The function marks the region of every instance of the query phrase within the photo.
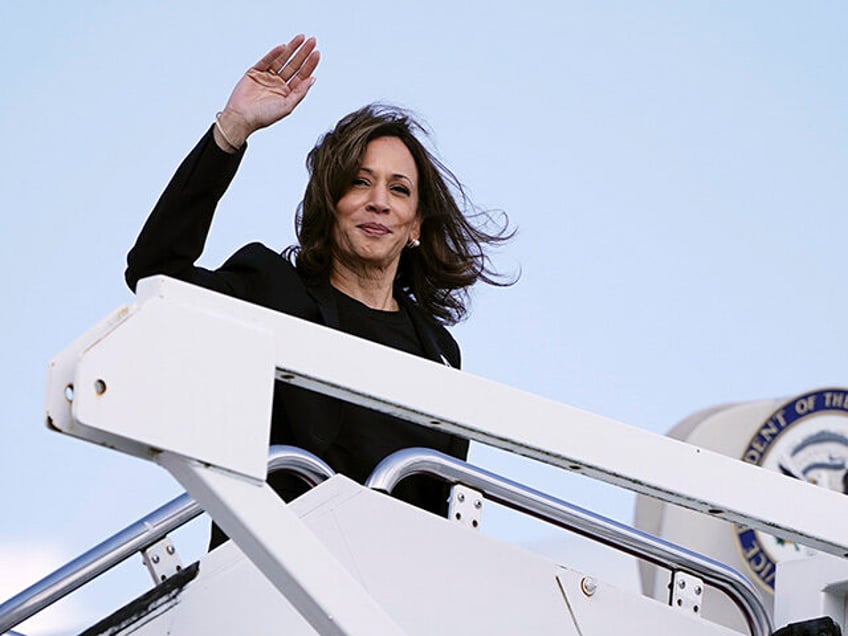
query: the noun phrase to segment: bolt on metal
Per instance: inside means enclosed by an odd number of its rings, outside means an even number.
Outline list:
[[[585,595],[590,597],[594,595],[597,590],[597,583],[595,579],[591,577],[584,577],[581,579],[580,586],[582,591]]]

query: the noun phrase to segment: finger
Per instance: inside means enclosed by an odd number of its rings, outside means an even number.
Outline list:
[[[283,62],[283,65],[278,72],[284,81],[288,82],[300,68],[315,48],[316,44],[315,38],[311,37],[303,43],[297,51],[292,51],[293,54],[290,59]]]
[[[305,38],[304,34],[298,34],[291,39],[287,44],[282,44],[275,47],[259,60],[252,68],[261,71],[270,71],[275,72],[279,70],[286,59],[288,59],[292,52],[301,46]]]
[[[293,100],[292,109],[294,109],[304,98],[316,81],[316,77],[311,77],[302,81],[297,75],[289,84],[291,91],[290,95]]]
[[[317,42],[313,36],[303,43],[294,55],[284,66],[279,72],[279,75],[287,82],[295,75],[314,50]]]
[[[320,52],[316,50],[311,53],[306,59],[300,68],[291,78],[288,82],[290,87],[294,88],[295,82],[300,82],[309,79],[320,61]]]
[[[290,42],[282,48],[277,56],[273,61],[270,68],[267,70],[278,74],[283,68],[291,56],[301,47],[304,42],[305,38],[304,34],[295,35]]]

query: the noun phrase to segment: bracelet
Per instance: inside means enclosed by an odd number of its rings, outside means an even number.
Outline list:
[[[225,142],[232,148],[237,151],[239,147],[232,143],[228,137],[225,133],[220,123],[220,118],[222,115],[222,111],[216,112],[215,121],[215,125]]]

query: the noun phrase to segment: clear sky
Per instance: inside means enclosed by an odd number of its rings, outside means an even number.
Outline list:
[[[255,239],[280,249],[293,241],[292,214],[305,186],[303,159],[320,134],[344,114],[370,101],[385,100],[412,108],[429,121],[440,156],[461,177],[479,206],[506,211],[520,233],[495,259],[505,272],[521,267],[521,282],[509,289],[480,289],[469,320],[452,331],[462,345],[466,370],[662,434],[697,409],[728,402],[789,396],[817,387],[848,384],[842,318],[848,314],[846,193],[848,10],[843,2],[558,2],[300,3],[262,2],[0,2],[0,138],[5,148],[0,180],[0,263],[5,274],[0,392],[5,443],[0,446],[0,595],[3,599],[180,492],[161,468],[49,432],[43,427],[47,362],[79,334],[132,297],[123,282],[124,256],[175,167],[209,125],[243,71],[273,46],[300,31],[317,37],[322,59],[313,91],[290,118],[252,138],[240,172],[219,208],[202,263],[213,268],[242,244]],[[471,459],[493,470],[628,522],[632,513],[632,496],[475,446]],[[71,600],[27,634],[67,633],[148,586],[140,560],[134,559],[96,592]],[[493,514],[489,531],[522,543],[546,539],[547,529]],[[203,552],[204,529],[186,532],[186,561]]]

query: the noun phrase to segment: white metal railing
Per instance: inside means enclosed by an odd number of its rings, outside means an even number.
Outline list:
[[[158,541],[169,533],[202,514],[203,510],[188,494],[184,493],[110,537],[0,605],[0,634],[4,634],[27,619],[104,573],[133,555]],[[323,461],[310,453],[294,447],[277,445],[270,448],[268,458],[268,472],[286,471],[298,476],[310,486],[314,486],[333,475],[334,471]]]
[[[399,451],[387,457],[374,469],[365,486],[389,494],[402,479],[417,474],[426,474],[453,484],[459,484],[476,489],[492,501],[574,532],[665,568],[692,572],[731,598],[743,614],[753,636],[768,636],[772,630],[770,618],[752,584],[733,568],[677,545],[652,536],[457,459],[429,449],[414,448]],[[0,605],[0,635],[4,633],[173,531],[202,513],[200,506],[187,494],[183,494],[132,524]],[[303,450],[287,446],[272,446],[269,453],[268,472],[286,471],[297,475],[311,487],[333,475],[334,471],[319,458]]]
[[[427,449],[416,448],[399,451],[385,458],[374,470],[366,483],[367,487],[389,493],[402,480],[411,475],[426,474],[454,484],[458,483],[479,491],[489,499],[517,511],[531,515],[672,571],[681,570],[697,574],[707,583],[726,594],[737,606],[745,618],[752,636],[769,636],[772,631],[772,623],[757,591],[748,579],[736,570],[718,561],[561,500],[439,452]]]
[[[317,631],[330,634],[398,634],[403,632],[291,511],[263,483],[275,380],[315,391],[585,475],[835,555],[848,557],[848,527],[831,521],[848,509],[846,497],[723,455],[505,386],[296,318],[159,275],[139,282],[135,306],[120,308],[52,360],[46,422],[55,430],[159,463],[174,476]],[[185,421],[203,421],[204,435],[195,435]],[[291,540],[283,546],[273,540],[283,527]],[[735,488],[717,488],[716,474]],[[380,372],[363,373],[363,362]]]

